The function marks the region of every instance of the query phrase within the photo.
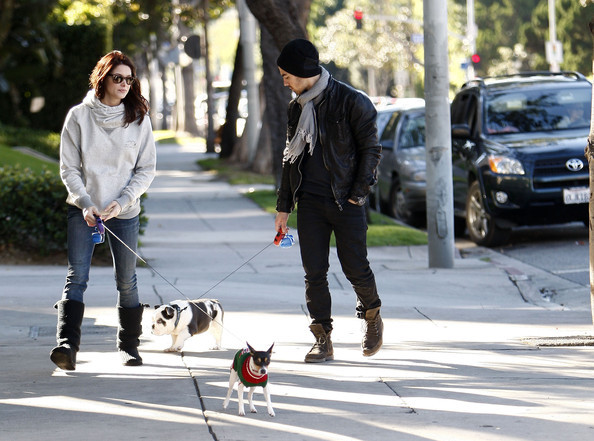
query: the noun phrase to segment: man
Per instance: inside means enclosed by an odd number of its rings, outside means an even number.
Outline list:
[[[305,271],[306,303],[312,321],[310,327],[316,341],[305,358],[305,362],[322,362],[333,359],[331,301],[327,278],[331,232],[335,233],[337,252],[344,274],[353,286],[357,299],[357,316],[366,321],[362,347],[364,357],[374,355],[382,346],[383,323],[380,314],[381,301],[378,295],[374,276],[367,259],[366,237],[367,227],[364,205],[371,186],[376,182],[376,170],[381,153],[375,122],[377,111],[367,96],[349,86],[334,79],[319,64],[319,53],[312,43],[303,39],[295,39],[286,44],[276,62],[285,85],[297,95],[289,104],[288,115],[287,146],[284,153],[282,176],[277,200],[275,225],[276,231],[287,232],[288,217],[297,204],[299,242],[303,266]]]

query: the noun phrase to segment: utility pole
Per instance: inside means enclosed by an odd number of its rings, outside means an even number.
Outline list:
[[[594,188],[594,99],[592,105],[590,129],[585,155],[588,161],[590,174],[589,181],[590,188],[589,213],[589,268],[590,288],[591,310],[592,320],[594,324],[594,234],[593,230],[594,208],[594,195],[592,191]],[[593,47],[592,52],[592,66],[594,71],[594,18],[592,18],[589,23],[589,29],[591,34]],[[593,87],[593,94],[594,92],[594,85]]]
[[[205,71],[207,95],[207,106],[208,110],[207,115],[207,124],[206,151],[209,153],[215,153],[215,148],[214,141],[215,137],[214,126],[214,107],[213,94],[212,77],[210,65],[210,54],[208,28],[209,24],[208,5],[208,0],[204,0],[203,3],[204,31],[204,55]]]
[[[250,165],[253,161],[257,150],[257,145],[259,136],[260,116],[260,109],[258,84],[255,79],[254,47],[256,38],[256,20],[247,6],[244,0],[236,0],[240,24],[240,36],[242,47],[244,71],[244,77],[247,84],[248,106],[248,116],[245,129],[246,130],[248,151],[248,161]]]
[[[548,0],[549,35],[549,41],[545,42],[545,48],[546,58],[550,66],[550,71],[555,72],[560,72],[560,64],[563,59],[563,54],[561,42],[557,41],[556,30],[555,0]]]
[[[428,235],[429,268],[452,268],[454,264],[453,192],[451,154],[451,124],[450,120],[448,54],[447,13],[447,2],[440,0],[423,0],[424,16],[426,131],[427,231]]]
[[[476,50],[476,46],[477,28],[475,22],[475,15],[474,0],[467,0],[467,33],[466,37],[468,42],[469,50],[471,56],[475,54]],[[468,62],[467,69],[467,80],[471,80],[475,77],[475,73],[474,66],[472,62]]]

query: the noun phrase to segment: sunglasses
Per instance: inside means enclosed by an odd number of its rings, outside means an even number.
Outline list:
[[[136,78],[131,76],[129,77],[124,77],[120,75],[116,74],[107,74],[107,76],[111,76],[113,81],[115,84],[119,84],[123,81],[125,81],[127,85],[132,85],[136,80]]]

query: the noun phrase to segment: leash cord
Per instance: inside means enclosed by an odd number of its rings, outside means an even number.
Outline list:
[[[151,265],[129,246],[120,238],[115,234],[104,224],[105,231],[107,231],[122,244],[140,260],[172,287],[179,293],[187,299],[191,301],[192,300],[160,273]],[[196,300],[200,299],[210,292],[258,256],[262,253],[272,245],[272,243],[269,243],[263,248],[252,256],[231,272],[223,278],[217,282],[201,295]]]
[[[160,273],[151,265],[129,246],[103,223],[105,230],[122,244],[140,260],[150,268],[155,273],[160,277],[179,293],[189,301],[193,301],[171,282]],[[270,247],[274,243],[271,242],[244,262],[239,266],[216,283],[195,300],[201,299],[202,298],[230,277]],[[231,332],[220,323],[222,328],[225,329],[236,338],[242,340],[237,336]],[[208,313],[198,306],[199,309],[208,317]]]

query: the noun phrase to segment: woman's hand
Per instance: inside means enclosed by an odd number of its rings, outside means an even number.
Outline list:
[[[120,205],[117,201],[112,201],[111,203],[106,206],[102,213],[102,217],[103,221],[106,221],[110,219],[118,216],[122,210],[121,206]]]
[[[95,226],[96,224],[96,220],[95,216],[100,216],[100,214],[98,210],[95,206],[90,206],[92,207],[84,208],[82,209],[82,213],[85,221],[87,222],[88,226]]]

